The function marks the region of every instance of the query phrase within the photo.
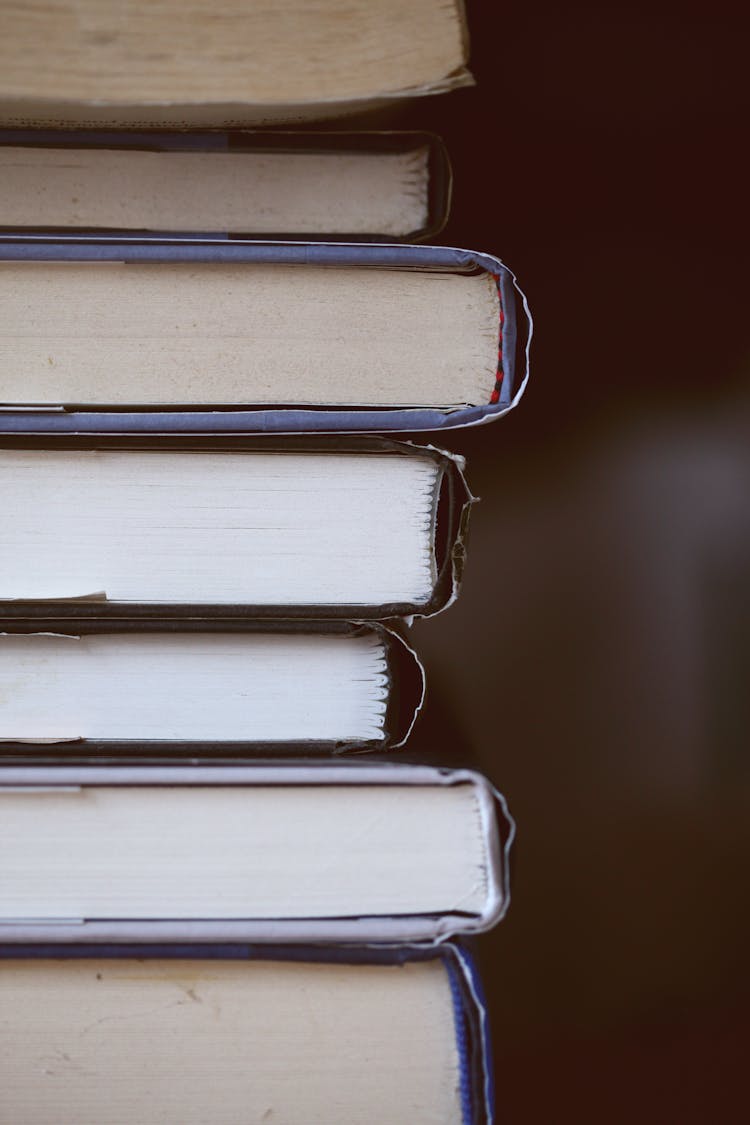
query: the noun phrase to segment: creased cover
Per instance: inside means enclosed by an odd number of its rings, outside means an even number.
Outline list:
[[[104,238],[5,236],[0,241],[0,261],[205,262],[363,267],[443,270],[450,272],[488,271],[497,281],[501,315],[498,358],[498,384],[490,402],[485,405],[447,409],[424,407],[393,408],[277,407],[252,406],[227,408],[108,410],[5,406],[0,411],[0,433],[15,434],[274,434],[308,432],[412,432],[455,428],[486,423],[507,413],[521,399],[528,377],[532,324],[527,301],[511,270],[494,255],[453,248],[379,244],[300,242],[253,242],[244,240]],[[522,315],[518,316],[516,297],[520,299]]]

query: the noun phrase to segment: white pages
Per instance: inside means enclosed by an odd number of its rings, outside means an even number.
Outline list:
[[[107,783],[114,771],[98,771],[102,781],[77,787],[71,775],[64,785],[0,788],[0,922],[49,922],[69,920],[328,919],[458,915],[476,921],[486,915],[498,893],[493,874],[494,812],[488,811],[480,784],[469,781],[452,784],[358,784],[364,766],[347,766],[348,783],[325,784],[326,767],[319,765],[320,781],[306,784],[284,783],[282,769],[277,784],[136,785]],[[13,925],[9,925],[3,939],[13,940]]]
[[[368,606],[406,602],[424,606],[431,598],[436,577],[433,547],[437,499],[443,468],[429,455],[330,453],[188,452],[0,450],[0,505],[4,516],[0,547],[0,599],[62,599],[93,596],[118,602],[201,603],[271,606],[339,605]]]
[[[372,631],[353,634],[191,633],[179,632],[100,634],[77,637],[45,634],[0,635],[0,741],[159,740],[273,742],[339,741],[352,742],[383,740],[389,680],[385,645],[379,634]]]

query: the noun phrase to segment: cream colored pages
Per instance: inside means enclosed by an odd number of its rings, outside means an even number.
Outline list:
[[[237,1125],[240,1121],[288,1125],[455,1125],[462,1120],[459,1092],[460,1072],[450,982],[440,962],[411,963],[402,967],[232,961],[0,961],[0,1123],[9,1125]]]
[[[382,740],[388,690],[386,654],[382,641],[372,632],[364,635],[132,633],[75,637],[43,635],[0,635],[0,739],[155,739],[271,741],[343,740],[348,741]]]
[[[488,273],[468,275],[388,269],[231,264],[152,264],[0,262],[0,403],[134,405],[147,404],[290,404],[451,406],[488,403],[495,385],[499,326],[499,299],[495,279]]]
[[[312,6],[293,0],[167,0],[158,4],[135,0],[3,0],[3,34],[0,40],[0,98],[9,102],[27,99],[128,106],[218,104],[285,104],[363,98],[441,83],[462,67],[467,52],[461,4],[451,0],[327,0],[319,0]]]
[[[4,146],[0,148],[0,226],[39,228],[104,228],[161,231],[222,231],[261,234],[376,234],[401,238],[426,226],[428,214],[428,151],[426,146],[402,153],[292,152],[146,152],[135,150]]]
[[[104,594],[112,601],[262,605],[378,605],[393,602],[428,603],[434,586],[433,522],[441,468],[429,457],[335,453],[304,454],[38,451],[4,450],[0,452],[0,509],[4,515],[0,545],[0,598],[27,599],[66,598]]]
[[[478,915],[487,907],[489,891],[487,845],[475,788],[470,784],[447,786],[352,786],[85,787],[76,791],[0,791],[0,920],[109,919],[260,919],[395,916],[463,912]]]

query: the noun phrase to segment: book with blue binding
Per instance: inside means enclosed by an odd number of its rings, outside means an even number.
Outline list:
[[[429,1121],[439,1125],[492,1125],[493,1095],[485,1003],[471,957],[461,945],[379,947],[157,945],[53,946],[0,946],[0,1006],[14,1018],[0,1021],[0,1053],[4,1108],[12,1121],[74,1121],[79,1125],[135,1121],[142,1125],[173,1121],[186,1125],[234,1125],[238,1120],[280,1122],[286,1125],[409,1125]]]
[[[23,434],[221,434],[438,430],[487,422],[503,415],[516,404],[526,384],[531,327],[527,306],[508,267],[493,255],[442,247],[201,239],[4,235],[0,241],[0,295],[5,309],[0,352],[0,432]]]

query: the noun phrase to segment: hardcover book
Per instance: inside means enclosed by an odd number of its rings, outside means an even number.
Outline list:
[[[79,621],[0,622],[0,708],[0,752],[6,760],[15,757],[79,759],[90,757],[217,757],[330,754],[350,750],[385,750],[401,746],[408,736],[424,695],[424,674],[415,654],[398,633],[374,623],[364,625],[344,622],[222,621],[220,632],[212,622],[153,621],[109,624],[85,618]]]
[[[0,790],[0,942],[49,941],[152,941],[361,942],[428,941],[487,930],[503,916],[509,901],[507,861],[514,828],[503,801],[477,773],[380,762],[369,764],[316,761],[245,766],[45,767],[3,767]]]
[[[359,949],[208,947],[0,947],[0,1070],[6,1119],[26,1125],[113,1125],[117,1122],[235,1125],[239,1121],[278,1121],[286,1125],[412,1125],[491,1125],[493,1113],[485,1009],[474,966],[464,949],[447,943],[439,948]]]
[[[127,619],[233,620],[238,617],[379,619],[416,614],[425,617],[447,606],[456,596],[462,572],[466,526],[471,498],[463,478],[461,458],[428,448],[375,439],[296,438],[177,446],[155,442],[123,448],[120,442],[98,439],[96,446],[49,444],[44,448],[0,448],[0,490],[5,523],[0,544],[0,618]]]
[[[391,105],[407,98],[439,93],[472,82],[465,69],[468,45],[462,0],[321,0],[310,6],[291,0],[196,0],[187,6],[174,0],[153,4],[143,0],[47,0],[4,3],[0,58],[0,122],[13,127],[61,126],[131,128],[236,127],[325,118]]]
[[[435,135],[421,132],[203,132],[171,133],[55,132],[11,130],[0,133],[0,228],[10,231],[145,234],[223,233],[232,238],[311,238],[374,241],[413,241],[433,237],[447,221],[452,176],[445,146]]]
[[[18,433],[172,433],[424,430],[475,424],[503,415],[518,401],[526,382],[531,326],[525,301],[517,318],[515,278],[495,256],[441,247],[307,243],[261,243],[238,240],[42,238],[5,235],[0,244],[0,295],[5,311],[0,341],[0,429]]]

